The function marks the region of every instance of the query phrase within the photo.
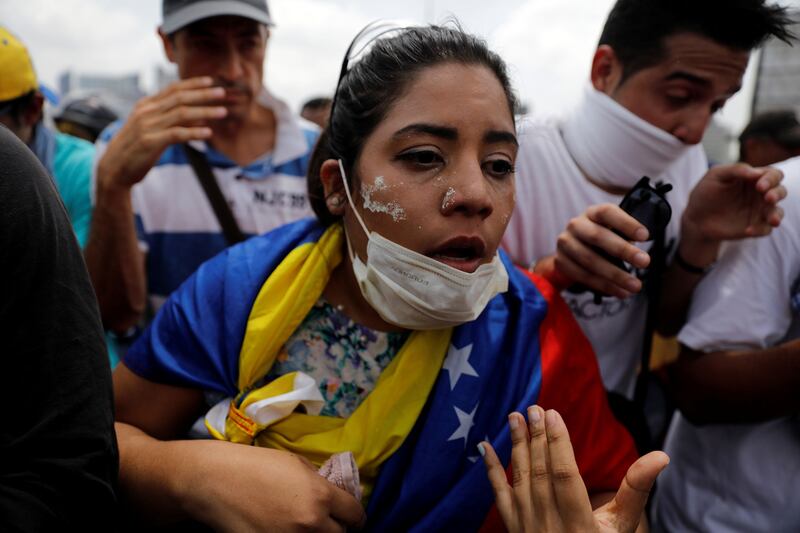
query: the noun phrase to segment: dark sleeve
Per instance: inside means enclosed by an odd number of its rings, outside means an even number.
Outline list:
[[[52,181],[30,151],[4,127],[0,127],[0,296],[0,338],[4,339],[0,356],[0,395],[3,421],[0,430],[0,531],[113,530],[116,511],[115,487],[118,468],[118,456],[113,425],[113,411],[110,372],[97,305],[83,259],[65,211]]]

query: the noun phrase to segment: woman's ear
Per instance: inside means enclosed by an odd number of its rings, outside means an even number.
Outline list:
[[[320,170],[320,178],[323,188],[327,209],[332,215],[339,216],[344,215],[345,207],[347,203],[347,199],[343,183],[343,177],[340,169],[338,160],[333,159],[329,159],[322,163]]]

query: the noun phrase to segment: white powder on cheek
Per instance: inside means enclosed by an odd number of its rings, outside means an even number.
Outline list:
[[[387,190],[388,186],[385,184],[383,176],[379,176],[375,178],[374,183],[370,186],[366,186],[362,184],[361,190],[361,194],[363,201],[363,208],[375,213],[384,213],[390,215],[395,222],[406,219],[406,215],[404,209],[396,202],[385,203],[374,201],[371,197],[374,192]]]
[[[456,192],[453,187],[449,187],[447,190],[442,203],[442,209],[444,210],[448,208],[452,204],[454,195],[455,196]]]

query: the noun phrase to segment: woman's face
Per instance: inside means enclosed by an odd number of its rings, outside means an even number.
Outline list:
[[[502,85],[487,67],[449,63],[423,69],[401,98],[394,102],[384,119],[367,139],[355,167],[353,200],[368,229],[392,241],[463,271],[470,272],[493,259],[514,207],[514,167],[517,150],[514,123]],[[344,223],[354,251],[365,261],[368,239],[349,206],[344,205]],[[324,165],[336,164],[329,159]]]

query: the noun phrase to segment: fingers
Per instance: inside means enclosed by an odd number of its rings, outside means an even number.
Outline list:
[[[629,468],[623,481],[612,503],[613,509],[617,517],[620,531],[632,531],[639,522],[645,507],[649,493],[657,477],[669,463],[669,458],[665,453],[659,451],[648,454],[640,458]]]
[[[628,263],[637,268],[646,268],[650,261],[649,255],[613,231],[615,230],[633,240],[644,240],[649,237],[646,228],[619,207],[609,204],[591,206],[583,215],[571,220],[558,239],[555,263],[559,271],[568,277],[592,289],[621,298],[625,298],[641,290],[641,282],[634,276],[605,259],[600,252]]]
[[[332,485],[330,487],[331,493],[330,516],[339,523],[351,528],[361,529],[366,522],[366,514],[364,509],[359,501],[346,491]]]
[[[567,427],[559,413],[554,410],[550,410],[545,413],[543,425],[546,429],[546,436],[550,462],[550,481],[560,515],[563,521],[565,530],[570,531],[587,530],[591,529],[593,522],[591,502],[577,466]]]
[[[503,467],[493,448],[489,443],[484,441],[479,444],[479,449],[483,455],[488,477],[494,494],[497,508],[506,527],[509,531],[513,531],[514,526],[519,523],[514,502],[514,496],[511,487],[508,483],[505,469]]]
[[[159,94],[169,94],[186,90],[208,87],[212,86],[214,82],[213,78],[206,76],[202,76],[179,80],[171,84],[163,91]]]
[[[509,414],[509,423],[512,445],[511,459],[512,467],[512,477],[513,495],[518,511],[518,516],[520,523],[525,524],[533,523],[533,508],[531,504],[531,486],[530,482],[531,472],[531,453],[529,445],[529,435],[524,417],[517,412]]]
[[[212,134],[211,128],[207,127],[175,127],[165,130],[152,133],[147,136],[147,141],[151,143],[155,146],[161,146],[165,147],[171,144],[183,143],[193,140],[202,140],[210,138]]]
[[[557,269],[567,277],[592,289],[620,298],[626,298],[642,289],[641,281],[631,274],[614,265],[600,255],[596,251],[570,236],[562,234],[559,238],[555,262]]]
[[[558,237],[555,264],[558,271],[568,278],[600,292],[621,298],[625,298],[640,291],[642,287],[641,281],[634,275],[612,263],[598,253],[596,248],[589,246],[571,234],[564,232]],[[623,256],[624,260],[639,268],[646,266],[650,260],[649,255],[605,229],[601,228],[612,236],[621,245],[620,251],[613,252],[608,255],[619,257]]]
[[[531,448],[530,452],[531,470],[530,484],[532,488],[533,498],[533,515],[537,517],[537,523],[541,524],[542,530],[551,530],[558,521],[558,517],[554,514],[555,504],[555,497],[554,490],[551,484],[550,463],[547,432],[545,426],[545,412],[538,406],[533,406],[528,409],[529,423],[529,430],[531,434]]]
[[[647,229],[639,222],[619,206],[611,204],[602,204],[590,206],[585,213],[586,217],[591,221],[597,224],[617,231],[630,240],[635,241],[645,241],[649,237]]]
[[[225,95],[225,89],[221,87],[206,87],[208,88],[187,89],[177,92],[171,92],[161,95],[159,99],[154,103],[159,110],[165,110],[182,105],[192,105],[205,104],[223,99]]]
[[[769,167],[753,169],[763,175],[761,175],[756,183],[755,188],[757,192],[763,193],[767,193],[771,190],[779,187],[784,177],[783,172],[775,168]]]
[[[178,125],[181,126],[189,126],[195,123],[210,120],[217,120],[223,118],[227,115],[227,108],[220,106],[178,106],[159,114],[157,118],[150,123],[149,127],[154,130],[159,130]]]
[[[785,215],[783,208],[779,207],[775,207],[768,210],[768,212],[764,215],[767,222],[770,226],[774,228],[780,226],[781,222],[782,222]]]

